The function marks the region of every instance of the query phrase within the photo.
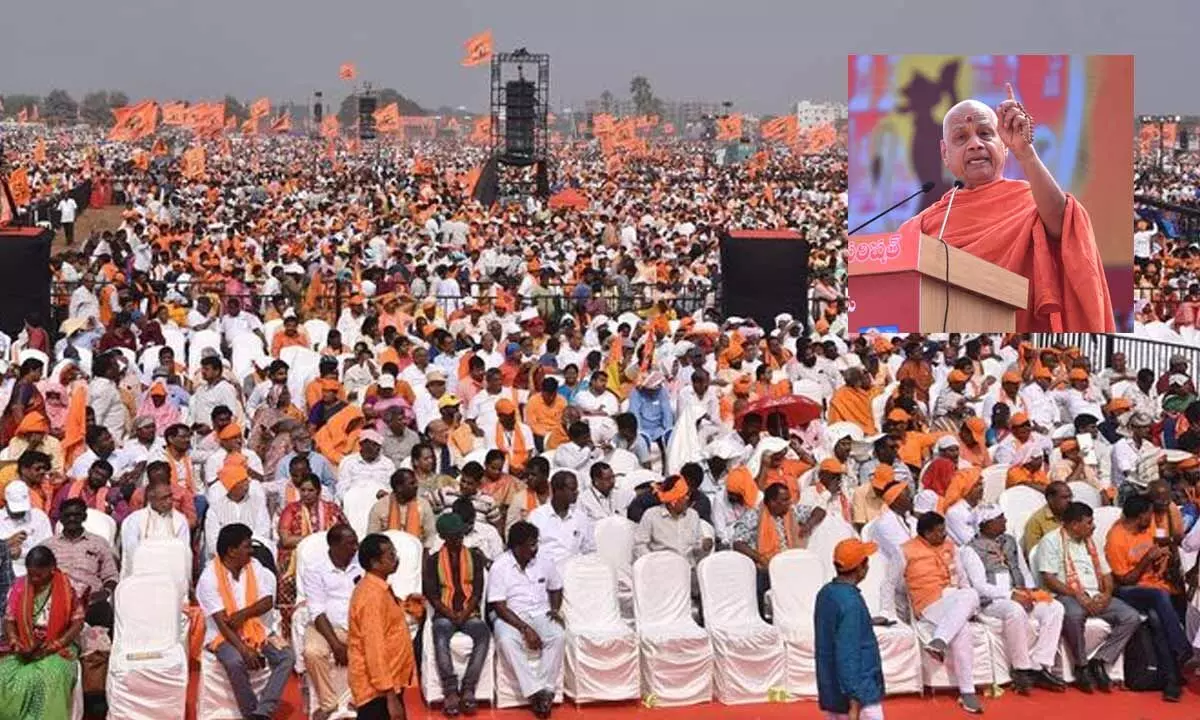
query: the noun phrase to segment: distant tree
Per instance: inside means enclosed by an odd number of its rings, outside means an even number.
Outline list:
[[[85,94],[81,104],[80,113],[83,120],[90,124],[103,127],[112,126],[114,119],[111,110],[116,107],[122,107],[129,104],[128,97],[121,91],[96,91]]]
[[[644,76],[639,75],[633,78],[630,85],[630,90],[637,115],[661,115],[662,109],[662,102],[653,93],[649,80]]]
[[[28,94],[13,94],[3,96],[4,114],[9,117],[16,117],[23,108],[29,113],[34,105],[38,105],[40,114],[41,97]]]
[[[41,115],[45,120],[62,124],[74,123],[79,104],[64,90],[54,88],[46,97],[42,104]]]
[[[377,109],[381,109],[393,102],[397,103],[400,116],[422,116],[430,114],[416,102],[405,97],[393,88],[385,88],[374,92],[377,103]],[[344,126],[353,124],[357,120],[358,112],[358,95],[349,95],[342,100],[337,115],[339,122]]]
[[[225,113],[227,118],[231,116],[235,117],[239,123],[243,122],[249,117],[249,113],[247,107],[241,103],[238,99],[231,95],[226,95],[224,99],[225,109]]]
[[[611,114],[613,112],[615,105],[615,96],[607,89],[601,93],[600,100],[600,104],[602,112]]]

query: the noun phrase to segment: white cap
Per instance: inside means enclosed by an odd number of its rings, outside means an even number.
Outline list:
[[[426,383],[437,382],[446,382],[447,378],[446,374],[442,369],[432,367],[427,370],[425,375]]]
[[[271,357],[265,355],[254,358],[253,362],[254,366],[261,370],[268,368],[271,365],[273,361]]]
[[[377,382],[378,387],[384,389],[394,389],[396,386],[396,378],[390,374],[381,374]]]
[[[961,447],[957,438],[952,435],[945,435],[938,439],[935,444],[935,451],[942,451],[951,448]]]
[[[918,492],[913,501],[913,511],[919,514],[923,514],[936,511],[938,505],[939,497],[933,490],[926,489]]]
[[[8,510],[12,513],[23,513],[29,511],[31,506],[29,486],[23,481],[18,479],[8,484],[5,489],[5,500]]]
[[[980,525],[1003,515],[1002,509],[997,504],[982,504],[975,509],[974,513],[976,524]]]

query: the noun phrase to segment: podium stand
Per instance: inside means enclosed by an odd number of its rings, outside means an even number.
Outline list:
[[[1028,307],[1029,281],[1025,278],[954,247],[948,247],[949,271],[947,275],[947,247],[933,237],[917,232],[915,227],[904,232],[849,237],[849,269],[848,292],[851,307],[849,316],[851,333],[868,331],[942,333],[945,318],[945,332],[1011,332],[1016,330],[1016,313]],[[946,316],[947,296],[949,300],[949,312]]]

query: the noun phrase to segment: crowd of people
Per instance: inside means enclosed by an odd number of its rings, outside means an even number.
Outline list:
[[[366,142],[361,149],[291,136],[220,138],[202,143],[167,130],[167,155],[134,144],[105,142],[100,131],[23,125],[6,135],[8,169],[25,168],[40,199],[82,180],[103,180],[124,208],[119,226],[74,238],[52,258],[54,319],[29,316],[18,334],[1,338],[5,375],[0,391],[1,592],[7,599],[0,675],[6,682],[0,718],[63,717],[78,688],[88,717],[103,717],[116,588],[150,544],[186,546],[191,659],[209,655],[223,669],[243,717],[272,717],[299,661],[311,681],[316,718],[329,717],[348,688],[360,717],[398,717],[402,689],[415,682],[417,651],[391,630],[428,612],[445,714],[474,713],[481,656],[492,642],[517,674],[521,694],[539,717],[549,715],[562,662],[561,569],[572,555],[595,551],[592,523],[619,514],[639,523],[634,554],[679,548],[694,563],[717,547],[736,548],[765,569],[770,557],[797,544],[820,513],[792,522],[800,472],[816,460],[777,420],[767,430],[738,418],[754,402],[786,398],[805,379],[835,384],[837,372],[815,371],[816,349],[844,350],[845,149],[800,156],[779,146],[761,166],[697,164],[704,143],[657,138],[652,159],[631,158],[616,168],[591,140],[556,145],[556,191],[571,189],[571,204],[520,197],[481,207],[468,190],[485,151],[451,138],[416,140],[402,150]],[[727,229],[792,228],[811,244],[813,316],[778,315],[768,327],[719,315],[717,238]],[[396,605],[385,582],[400,562],[387,531],[417,536],[426,549],[422,587]],[[455,631],[475,640],[474,660],[457,679],[447,655]],[[322,533],[329,550],[315,566],[298,562],[304,538]],[[744,496],[738,505],[719,492],[727,469]],[[188,146],[206,150],[203,173],[181,161]],[[528,648],[544,654],[539,676],[526,671]],[[348,498],[371,494],[369,512],[351,513]],[[302,587],[306,626],[292,630]],[[261,670],[271,677],[257,692],[249,679]]]

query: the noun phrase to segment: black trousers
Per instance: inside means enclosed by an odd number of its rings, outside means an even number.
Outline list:
[[[390,720],[387,704],[386,696],[381,696],[357,708],[357,720]]]

